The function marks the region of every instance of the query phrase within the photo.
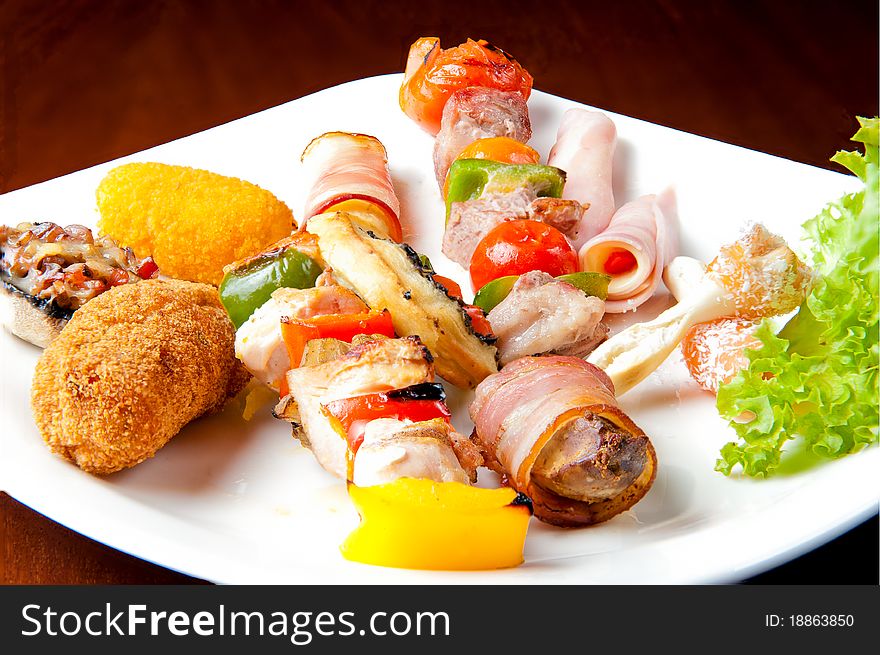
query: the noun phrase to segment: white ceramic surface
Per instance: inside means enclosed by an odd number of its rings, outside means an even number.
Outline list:
[[[532,521],[522,567],[486,572],[422,572],[359,565],[342,559],[337,548],[358,520],[341,483],[319,469],[309,452],[292,439],[287,425],[271,418],[266,407],[260,417],[245,423],[236,400],[221,414],[192,423],[150,461],[108,478],[94,478],[47,451],[33,423],[29,408],[30,379],[40,351],[2,331],[0,487],[39,512],[94,539],[147,560],[212,581],[234,583],[692,583],[735,581],[788,560],[846,530],[878,508],[878,448],[819,467],[762,481],[724,476],[712,470],[720,447],[734,436],[714,410],[714,399],[691,382],[677,353],[636,389],[620,398],[622,408],[651,436],[659,457],[659,474],[651,492],[631,511],[593,529],[561,530]],[[393,178],[402,203],[405,239],[431,258],[437,270],[468,287],[466,273],[440,255],[443,210],[431,165],[432,139],[402,114],[397,105],[398,74],[348,83],[135,155],[0,196],[0,222],[35,220],[96,225],[95,188],[107,170],[125,161],[156,161],[194,166],[246,179],[274,192],[300,214],[299,154],[310,139],[326,131],[340,130],[374,134],[387,146]],[[621,135],[615,162],[615,194],[618,204],[673,183],[678,191],[683,253],[706,259],[749,221],[760,221],[792,241],[799,239],[799,225],[832,199],[857,187],[853,178],[609,113]],[[535,135],[531,144],[546,156],[563,111],[577,103],[535,91],[529,103]],[[468,434],[467,394],[451,392],[456,427]],[[649,319],[669,302],[661,294],[638,312]]]

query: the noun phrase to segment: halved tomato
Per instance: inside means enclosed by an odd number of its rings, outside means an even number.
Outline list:
[[[559,229],[538,221],[521,219],[502,223],[489,232],[478,244],[471,261],[470,272],[473,289],[477,291],[490,281],[504,276],[519,275],[535,270],[543,271],[554,277],[578,271],[577,253]]]

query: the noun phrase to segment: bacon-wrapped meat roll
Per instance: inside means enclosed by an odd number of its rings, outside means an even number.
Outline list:
[[[385,147],[377,138],[368,135],[339,132],[328,132],[312,140],[303,152],[301,159],[304,168],[305,188],[307,195],[303,216],[306,221],[314,215],[332,211],[345,211],[355,216],[359,225],[381,236],[401,242],[400,205],[393,187],[388,167]]]
[[[612,383],[602,370],[578,358],[569,356],[523,357],[510,363],[499,372],[488,377],[478,386],[469,412],[475,425],[474,439],[482,451],[488,467],[507,477],[512,487],[532,498],[536,516],[545,522],[566,527],[588,525],[604,521],[630,508],[644,496],[652,485],[656,472],[656,455],[650,440],[617,405]]]

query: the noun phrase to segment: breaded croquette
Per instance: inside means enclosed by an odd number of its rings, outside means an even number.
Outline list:
[[[151,255],[166,276],[218,285],[223,277],[223,265],[258,254],[267,246],[290,234],[296,224],[290,208],[270,192],[248,182],[199,169],[155,163],[131,163],[114,168],[103,179],[97,189],[97,204],[100,214],[99,229],[122,245],[130,247],[141,256]]]
[[[79,309],[56,340],[45,349],[37,364],[33,380],[31,401],[36,423],[50,449],[72,461],[89,473],[106,474],[130,467],[150,458],[191,420],[219,409],[245,386],[250,376],[234,355],[235,330],[219,300],[217,290],[209,285],[179,281],[150,280],[137,284],[114,287]]]

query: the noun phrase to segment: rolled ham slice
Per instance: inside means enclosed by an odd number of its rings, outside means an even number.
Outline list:
[[[574,245],[578,248],[605,229],[611,220],[615,208],[612,185],[612,167],[617,135],[614,123],[602,113],[573,107],[565,112],[557,133],[557,139],[549,154],[548,164],[566,171],[567,176],[562,198],[575,200],[588,207],[573,237]]]
[[[579,253],[582,270],[611,273],[605,312],[620,313],[636,309],[653,295],[662,280],[664,268],[678,253],[678,234],[675,192],[670,188],[658,195],[646,195],[622,206],[614,215],[606,230],[583,245]],[[620,252],[630,253],[635,261],[634,267],[624,271],[616,272],[605,267],[610,258]]]
[[[387,155],[383,144],[376,138],[368,135],[338,132],[328,132],[312,140],[301,156],[304,178],[304,188],[307,192],[301,229],[312,216],[333,210],[344,210],[357,215],[365,228],[397,241],[402,241],[400,222],[400,204],[393,187],[387,162]]]
[[[536,516],[543,521],[567,527],[591,524],[606,520],[631,507],[647,493],[656,474],[656,455],[649,439],[616,404],[612,382],[602,370],[574,356],[546,356],[519,358],[484,380],[478,387],[469,411],[475,426],[474,439],[483,451],[487,466],[506,476],[513,487],[533,499]]]

